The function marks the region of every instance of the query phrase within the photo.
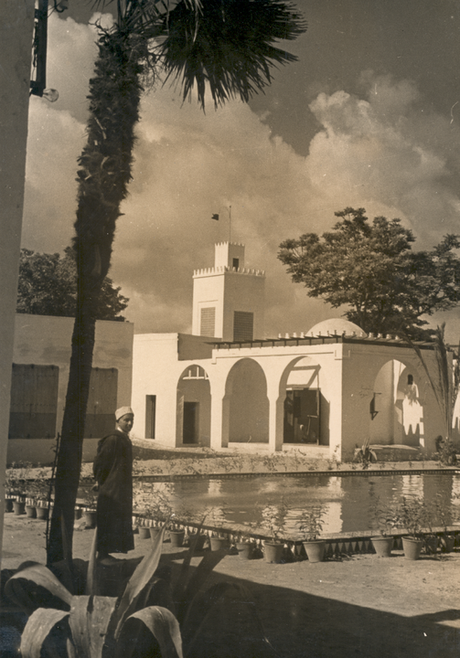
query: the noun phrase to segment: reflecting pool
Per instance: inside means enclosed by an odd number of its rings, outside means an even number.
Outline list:
[[[356,476],[302,475],[283,477],[236,477],[225,479],[214,478],[176,481],[172,483],[150,483],[145,486],[155,491],[162,491],[179,517],[186,511],[198,517],[207,513],[207,523],[212,524],[212,520],[225,522],[228,527],[246,526],[254,528],[261,525],[263,509],[269,506],[279,507],[281,502],[285,503],[287,510],[284,516],[286,532],[296,532],[296,524],[304,508],[321,506],[324,511],[323,533],[340,533],[368,531],[372,528],[371,500],[378,498],[381,504],[397,505],[403,497],[422,496],[427,504],[441,500],[446,511],[446,526],[458,523],[460,515],[460,473],[428,474],[389,475],[385,476],[370,474]]]

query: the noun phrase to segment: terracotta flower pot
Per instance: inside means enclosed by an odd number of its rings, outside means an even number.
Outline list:
[[[372,537],[371,540],[374,548],[378,557],[391,557],[391,553],[393,544],[393,537],[380,536],[378,537]]]
[[[442,552],[449,553],[453,551],[455,543],[455,536],[445,535],[441,538],[441,548]]]
[[[149,532],[150,536],[152,539],[156,539],[160,533],[162,529],[161,527],[156,527],[153,526],[149,527]]]
[[[80,507],[76,507],[74,511],[74,519],[77,520],[81,519],[82,515],[82,510]]]
[[[412,537],[404,537],[402,538],[404,554],[405,559],[412,560],[418,560],[420,556],[421,551],[424,544],[424,541],[420,539]]]
[[[238,552],[239,557],[243,559],[250,559],[252,554],[252,547],[251,543],[246,541],[247,542],[237,542],[236,544],[236,548]]]
[[[184,538],[185,534],[185,530],[170,530],[169,535],[170,533],[170,536],[171,546],[176,547],[182,547]]]
[[[211,551],[216,551],[229,548],[229,541],[227,538],[221,537],[211,537],[210,539],[210,543]]]
[[[304,541],[303,543],[309,562],[319,562],[323,561],[324,557],[326,542],[322,540],[310,540],[308,541]]]
[[[266,562],[273,563],[280,563],[282,556],[284,547],[282,543],[266,541],[264,543],[264,557]]]
[[[425,550],[426,554],[433,555],[437,553],[437,545],[438,541],[436,536],[432,536],[430,537],[425,537]]]
[[[139,526],[138,530],[139,532],[139,538],[141,539],[145,539],[150,538],[151,534],[150,533],[151,528],[146,526]]]
[[[96,511],[94,510],[86,510],[85,512],[84,510],[84,515],[85,527],[88,529],[92,529],[96,527]]]
[[[10,513],[13,512],[13,499],[9,498],[6,498],[5,501],[5,511],[6,513]]]
[[[193,544],[195,552],[196,551],[202,551],[204,547],[205,542],[207,538],[205,534],[199,533],[201,534],[193,534],[189,536],[189,545],[192,546]]]
[[[37,517],[36,508],[35,506],[31,505],[26,505],[25,508],[27,517],[30,518],[35,518]]]
[[[36,510],[37,518],[43,520],[47,520],[49,515],[49,511],[48,507],[42,507],[40,506],[36,508]]]
[[[21,515],[25,513],[25,502],[23,501],[18,501],[16,499],[13,503],[14,514],[17,515]]]

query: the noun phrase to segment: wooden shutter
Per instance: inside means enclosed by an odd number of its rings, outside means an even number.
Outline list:
[[[31,364],[13,364],[11,394],[9,430],[9,438],[51,438],[55,436],[58,395],[59,367],[51,365],[47,366]]]
[[[102,438],[114,430],[115,426],[115,413],[117,405],[118,371],[114,368],[109,369],[93,368],[91,372],[90,385],[84,434],[85,438]]]

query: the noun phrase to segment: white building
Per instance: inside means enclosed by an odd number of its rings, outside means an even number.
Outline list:
[[[271,452],[299,448],[313,456],[335,456],[339,459],[351,459],[355,448],[370,440],[372,444],[410,446],[434,453],[436,436],[445,434],[442,416],[425,370],[414,350],[396,336],[366,335],[355,325],[342,319],[334,319],[318,324],[303,334],[265,338],[263,330],[264,306],[263,302],[264,272],[245,267],[244,246],[230,243],[216,244],[214,267],[194,272],[192,334],[143,334],[134,336],[132,405],[135,413],[135,435],[171,447],[194,445],[207,446],[217,450],[250,446]],[[436,356],[430,344],[419,344],[433,379],[437,377]]]
[[[7,462],[27,462],[48,464],[53,463],[57,432],[61,429],[68,380],[71,350],[71,340],[74,318],[16,314],[15,326],[7,455]],[[107,321],[97,321],[89,397],[85,426],[85,437],[83,447],[83,460],[92,460],[95,454],[98,440],[113,430],[115,422],[114,413],[117,408],[130,403],[131,393],[133,325],[127,322]]]

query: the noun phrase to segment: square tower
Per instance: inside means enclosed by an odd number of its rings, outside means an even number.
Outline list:
[[[265,272],[259,270],[245,268],[245,247],[241,244],[225,242],[215,244],[215,260],[214,267],[195,271],[193,277],[193,311],[192,334],[212,337],[226,341],[246,341],[263,337]]]

